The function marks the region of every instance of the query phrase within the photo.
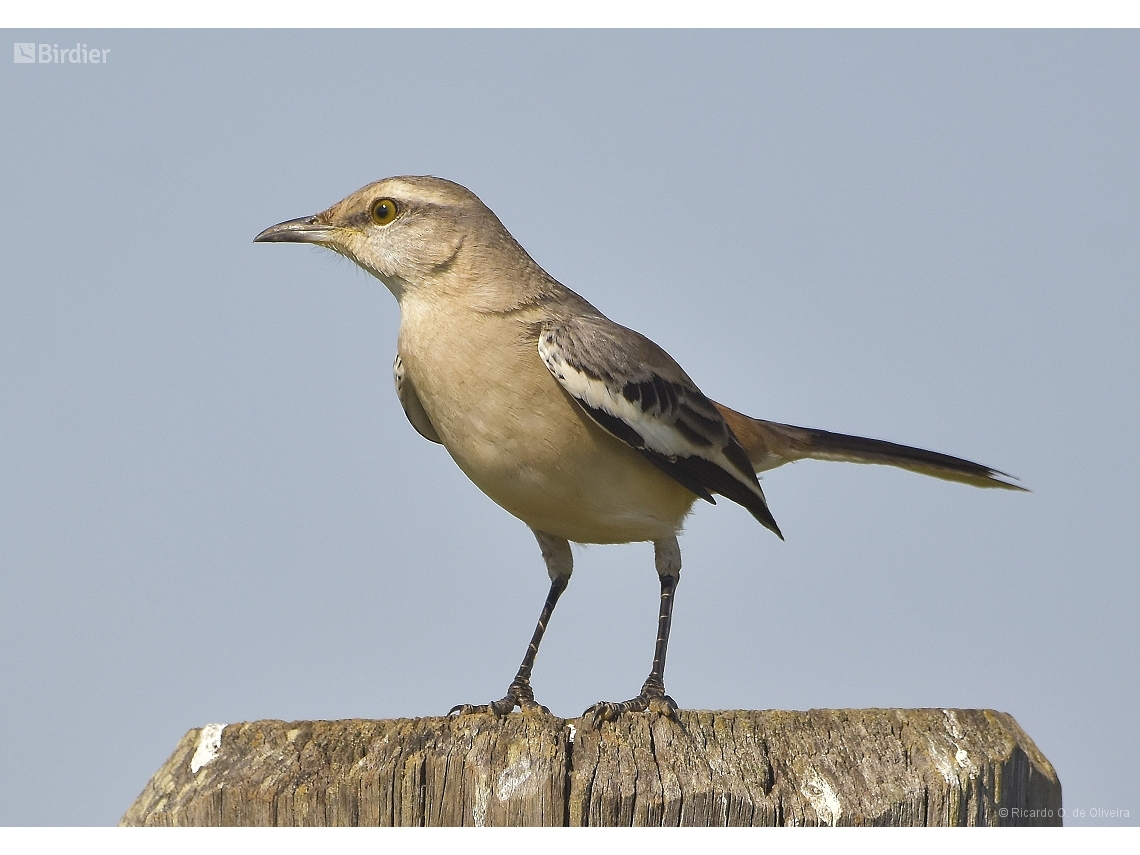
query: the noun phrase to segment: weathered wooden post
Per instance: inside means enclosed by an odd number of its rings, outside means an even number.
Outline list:
[[[1061,787],[1054,769],[1010,715],[986,710],[682,711],[678,722],[636,713],[591,730],[580,720],[514,714],[498,720],[488,715],[443,718],[294,722],[262,721],[190,730],[121,820],[122,825],[376,826],[526,825],[691,826],[844,825],[1060,825]]]

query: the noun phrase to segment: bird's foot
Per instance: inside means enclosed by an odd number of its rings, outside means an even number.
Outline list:
[[[517,706],[524,713],[551,715],[549,709],[534,700],[533,691],[528,680],[516,678],[509,687],[505,696],[499,700],[480,705],[464,704],[457,705],[450,710],[448,715],[465,715],[473,713],[490,713],[498,717],[511,713]]]
[[[622,713],[650,711],[675,721],[677,720],[677,706],[674,700],[665,693],[663,682],[652,674],[645,682],[638,697],[620,703],[608,702],[599,702],[593,705],[583,713],[583,717],[588,717],[592,727],[597,728],[602,721],[615,721]]]

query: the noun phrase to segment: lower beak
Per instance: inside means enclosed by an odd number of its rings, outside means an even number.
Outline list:
[[[254,242],[291,242],[317,244],[322,244],[331,240],[336,230],[333,226],[319,221],[314,217],[305,217],[279,223],[264,230],[254,238]]]

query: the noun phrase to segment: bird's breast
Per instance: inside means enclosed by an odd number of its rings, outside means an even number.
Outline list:
[[[677,533],[696,496],[669,478],[632,449],[597,426],[564,391],[542,363],[537,346],[537,324],[525,317],[449,310],[445,305],[418,305],[403,300],[399,344],[400,355],[427,414],[447,450],[469,478],[494,501],[533,528],[578,542],[626,542],[657,539]]]

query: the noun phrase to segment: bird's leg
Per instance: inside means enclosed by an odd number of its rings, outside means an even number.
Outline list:
[[[681,563],[679,545],[675,536],[668,539],[654,541],[656,567],[661,581],[661,594],[657,640],[651,673],[644,683],[641,692],[637,697],[621,703],[600,702],[587,709],[583,715],[589,717],[594,728],[602,721],[612,721],[624,712],[641,711],[651,711],[675,720],[677,707],[674,700],[666,694],[663,679],[670,628],[674,593],[679,580]]]
[[[551,587],[531,640],[516,676],[502,699],[483,705],[462,704],[453,707],[449,714],[464,714],[476,712],[490,712],[497,716],[508,714],[517,706],[524,712],[540,712],[549,714],[549,710],[535,701],[530,683],[530,678],[537,652],[550,618],[559,598],[567,586],[573,567],[573,556],[568,541],[539,531],[535,531],[551,581]]]

